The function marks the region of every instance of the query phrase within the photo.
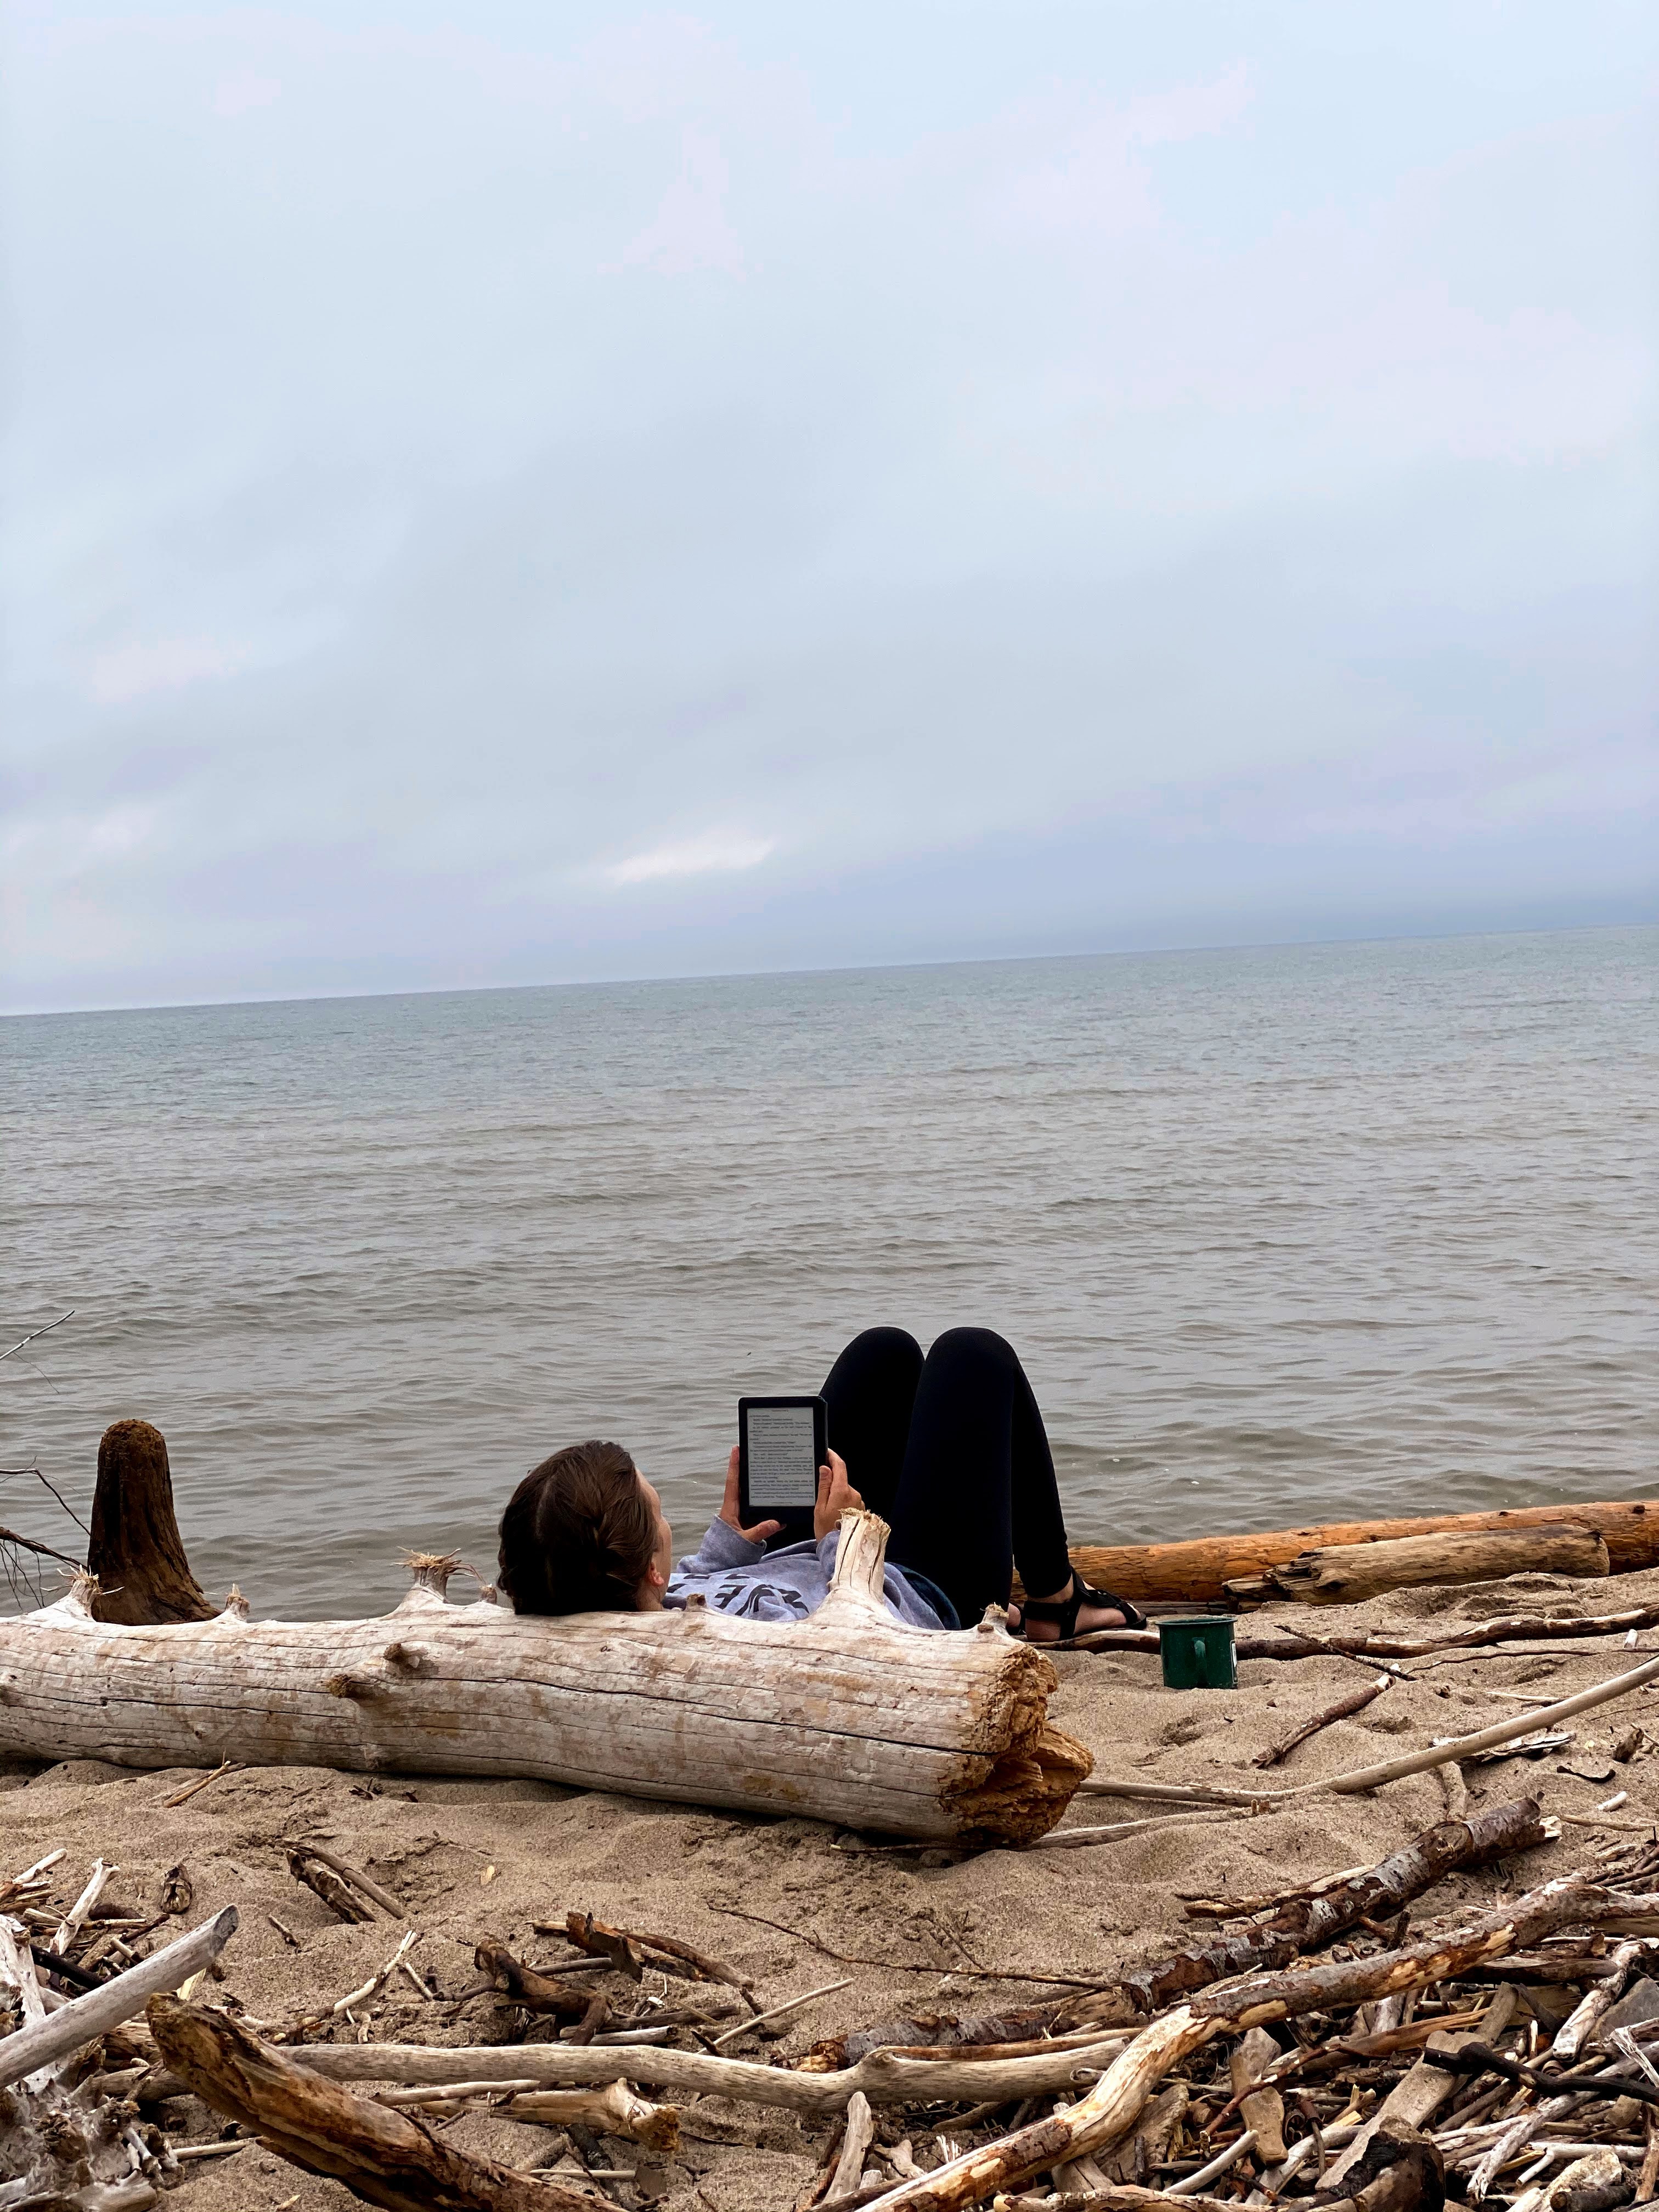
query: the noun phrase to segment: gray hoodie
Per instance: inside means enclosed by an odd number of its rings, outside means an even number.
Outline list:
[[[689,1596],[701,1595],[710,1607],[727,1613],[763,1621],[787,1622],[806,1619],[827,1597],[838,1547],[839,1531],[769,1553],[763,1543],[751,1542],[718,1516],[709,1526],[699,1550],[679,1561],[665,1587],[664,1606],[684,1608]],[[945,1624],[935,1607],[915,1588],[902,1570],[890,1565],[884,1570],[884,1595],[889,1611],[907,1625],[940,1630]]]

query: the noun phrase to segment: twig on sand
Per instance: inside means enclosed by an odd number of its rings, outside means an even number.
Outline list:
[[[715,2051],[764,2024],[780,2020],[828,1995],[852,1986],[852,1978],[845,1978],[806,1992],[745,2021],[711,2039],[710,2048]]]
[[[198,1776],[190,1783],[160,1801],[162,1808],[173,1808],[183,1804],[227,1774],[243,1771],[242,1765],[227,1759],[216,1768]]]
[[[307,1841],[290,1845],[290,1850],[319,1861],[396,1918],[408,1920],[409,1915],[405,1906],[390,1893],[363,1872],[322,1845]]]
[[[1247,1817],[1247,1808],[1223,1807],[1194,1808],[1189,1811],[1117,1823],[1053,1830],[1036,1841],[1030,1849],[1062,1849],[1084,1847],[1124,1840],[1152,1832],[1179,1826],[1231,1822]]]
[[[1293,1750],[1329,1725],[1362,1712],[1389,1687],[1389,1677],[1381,1674],[1368,1684],[1354,1691],[1284,1734],[1256,1754],[1251,1764],[1259,1768],[1271,1767],[1282,1762]]]

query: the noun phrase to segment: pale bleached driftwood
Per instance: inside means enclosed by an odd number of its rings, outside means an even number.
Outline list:
[[[714,2094],[814,2115],[843,2113],[854,2093],[862,2093],[872,2106],[917,2102],[1009,2100],[1073,2087],[1116,2056],[1126,2045],[1124,2032],[1108,2032],[1094,2043],[1060,2045],[1027,2057],[975,2059],[971,2046],[949,2057],[917,2061],[878,2048],[848,2068],[817,2074],[695,2052],[637,2047],[610,2048],[552,2044],[453,2048],[374,2044],[305,2045],[291,2054],[308,2069],[331,2080],[428,2083],[535,2080],[550,2085],[597,2086],[620,2080],[689,2095]]]
[[[131,2109],[112,2093],[119,2077],[94,2074],[76,2083],[72,2059],[84,2039],[77,2033],[66,2051],[55,2049],[38,2033],[52,2027],[22,1923],[0,1914],[0,1996],[13,1996],[24,2017],[25,2027],[0,2045],[0,2052],[23,2048],[23,2063],[0,2087],[0,2203],[73,2207],[76,2212],[137,2212],[160,2201],[155,2181],[162,2168],[152,2148],[131,2125]],[[63,2004],[58,2016],[74,2008]]]
[[[0,2088],[20,2081],[37,2069],[48,2066],[137,2014],[153,1994],[174,1990],[218,1956],[239,1923],[236,1907],[228,1906],[208,1922],[93,1990],[70,2001],[46,2018],[33,2021],[0,2042]]]
[[[878,1597],[886,1527],[872,1514],[847,1516],[830,1596],[807,1620],[780,1626],[734,1619],[708,1608],[522,1619],[492,1604],[448,1605],[429,1561],[405,1601],[386,1619],[350,1622],[253,1623],[234,1608],[208,1620],[157,1626],[96,1622],[83,1584],[49,1607],[0,1625],[0,1752],[55,1759],[88,1755],[129,1765],[311,1763],[343,1768],[535,1777],[592,1789],[797,1814],[922,1838],[1029,1843],[1055,1824],[1091,1764],[1087,1751],[1047,1723],[1046,1701],[1057,1680],[1049,1662],[992,1619],[967,1632],[924,1632],[892,1620]]]
[[[1622,1995],[1638,1962],[1651,1961],[1657,1948],[1651,1940],[1636,1939],[1620,1943],[1611,1956],[1612,1972],[1589,1990],[1556,2033],[1552,2047],[1553,2061],[1561,2068],[1571,2064],[1576,2060],[1604,2016]]]
[[[1659,1677],[1659,1656],[1634,1668],[1553,1704],[1469,1735],[1320,1782],[1302,1784],[1285,1796],[1299,1796],[1323,1790],[1346,1794],[1358,1793],[1452,1760],[1463,1759],[1632,1692]]]

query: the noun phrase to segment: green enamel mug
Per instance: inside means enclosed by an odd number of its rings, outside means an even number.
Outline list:
[[[1164,1686],[1181,1689],[1200,1687],[1235,1688],[1237,1681],[1233,1618],[1230,1616],[1202,1616],[1181,1619],[1164,1619],[1158,1624]]]

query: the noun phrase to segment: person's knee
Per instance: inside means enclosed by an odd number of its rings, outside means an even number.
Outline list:
[[[913,1392],[924,1362],[918,1341],[905,1330],[890,1327],[876,1327],[863,1331],[848,1344],[836,1359],[824,1389],[832,1392],[839,1387],[866,1388],[898,1388]]]
[[[858,1352],[868,1357],[908,1359],[920,1363],[922,1356],[918,1340],[906,1330],[894,1327],[877,1326],[860,1332],[847,1346],[847,1353]]]
[[[957,1370],[966,1369],[1018,1372],[1020,1364],[1012,1346],[996,1332],[980,1328],[963,1327],[949,1329],[934,1340],[928,1354],[928,1364]]]

